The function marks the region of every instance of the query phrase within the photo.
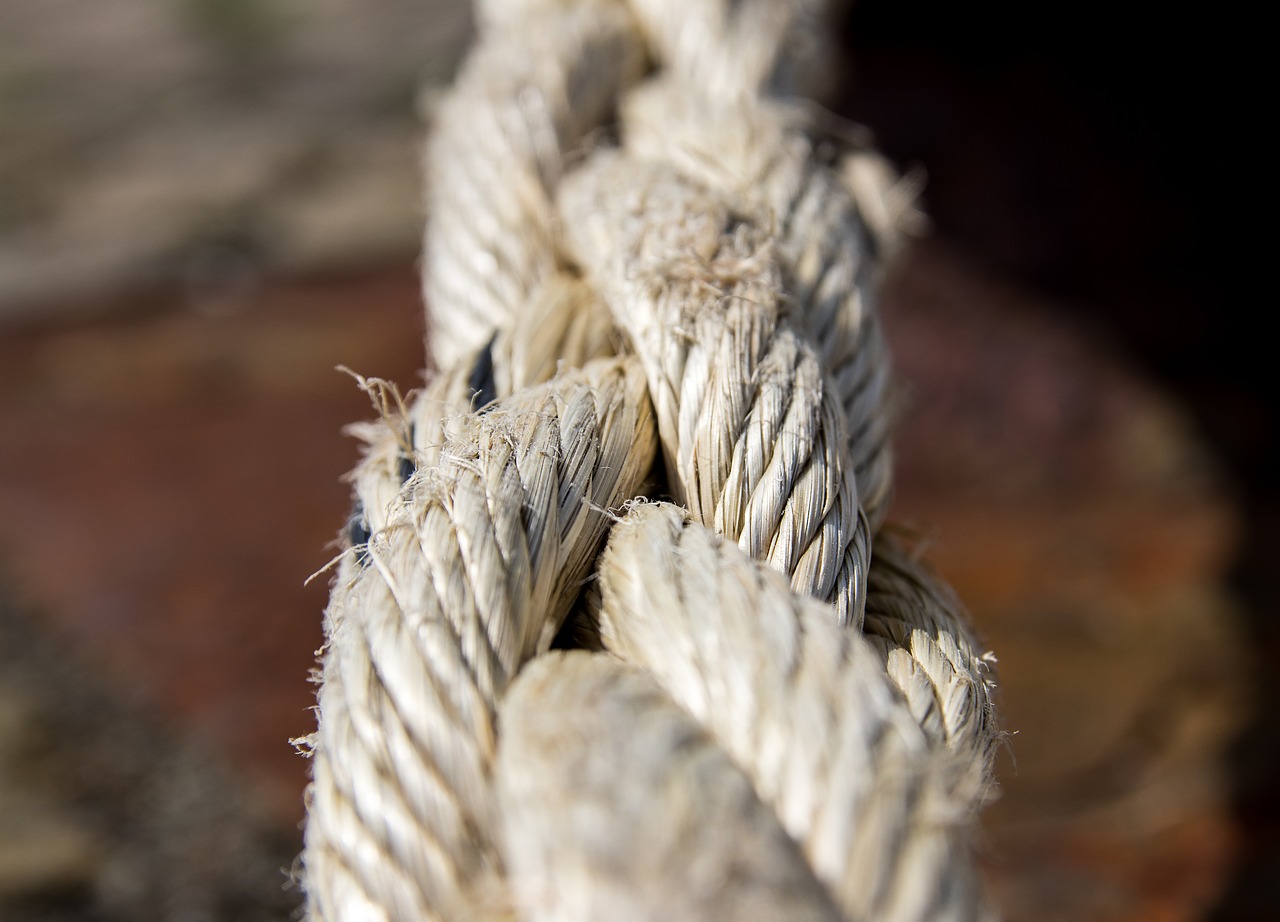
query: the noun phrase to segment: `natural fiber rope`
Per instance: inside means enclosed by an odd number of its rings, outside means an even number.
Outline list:
[[[648,675],[606,656],[553,652],[532,662],[501,706],[504,731],[497,772],[503,818],[503,836],[515,906],[521,918],[548,920],[840,920],[839,910],[773,812],[761,802],[748,777],[715,741]]]
[[[798,0],[489,0],[480,8],[481,39],[437,113],[427,156],[428,223],[424,271],[429,343],[441,372],[406,406],[389,385],[361,378],[382,419],[355,428],[368,447],[352,478],[357,501],[328,611],[304,862],[311,919],[974,919],[984,912],[968,849],[978,808],[990,797],[995,730],[989,670],[944,586],[880,531],[890,494],[888,366],[874,300],[882,256],[894,249],[910,203],[875,156],[816,130],[812,110],[770,94],[808,89],[823,70],[822,2]],[[569,617],[561,642],[609,652],[546,653]],[[666,494],[681,504],[623,506],[630,497]],[[610,520],[617,520],[605,556],[597,558]]]
[[[737,217],[712,194],[663,165],[601,153],[575,175],[561,198],[571,245],[616,312],[645,365],[674,496],[687,504],[694,518],[735,539],[751,556],[766,559],[791,576],[795,589],[834,602],[842,621],[860,622],[869,532],[859,511],[852,467],[844,462],[845,422],[824,378],[814,349],[781,313],[781,277],[762,227]]]
[[[496,704],[520,665],[548,644],[563,621],[598,550],[608,520],[604,512],[639,490],[655,451],[653,422],[642,379],[633,364],[607,360],[510,399],[486,414],[470,416],[461,439],[447,441],[435,466],[415,473],[360,557],[345,560],[330,603],[315,774],[308,819],[306,857],[309,881],[342,881],[341,889],[310,885],[313,918],[360,918],[382,904],[389,918],[458,917],[498,871],[488,777],[496,740]]]
[[[614,529],[600,569],[603,586],[602,635],[607,648],[653,674],[672,698],[704,725],[748,776],[850,918],[879,920],[972,917],[979,903],[970,878],[965,826],[972,805],[957,796],[958,778],[969,762],[930,742],[883,668],[873,645],[833,622],[828,608],[790,592],[780,577],[685,518],[678,506],[639,507]]]
[[[569,152],[590,132],[610,119],[622,87],[640,77],[644,49],[634,23],[621,4],[602,2],[504,2],[484,5],[484,37],[462,69],[454,87],[435,115],[435,128],[427,152],[427,208],[432,220],[426,232],[424,295],[433,312],[428,341],[438,368],[450,369],[524,309],[556,267],[556,225],[552,197]]]

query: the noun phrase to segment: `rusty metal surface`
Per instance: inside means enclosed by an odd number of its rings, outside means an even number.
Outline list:
[[[1226,747],[1247,713],[1240,622],[1222,577],[1239,537],[1238,515],[1216,462],[1175,403],[1081,328],[1064,322],[1035,297],[970,267],[940,244],[915,249],[890,286],[885,313],[903,387],[900,483],[893,516],[929,537],[931,556],[957,587],[999,661],[1005,725],[1013,732],[1001,772],[1004,795],[988,817],[985,862],[1010,919],[1195,919],[1221,894],[1241,844],[1229,807]],[[57,636],[115,696],[152,715],[172,738],[198,741],[216,754],[288,834],[300,815],[305,766],[286,741],[310,728],[308,670],[319,633],[325,579],[303,586],[344,517],[348,490],[338,480],[355,456],[339,427],[368,413],[364,397],[333,367],[339,362],[413,386],[421,353],[416,284],[409,266],[362,278],[269,285],[211,314],[160,300],[151,311],[90,324],[11,331],[0,338],[0,507],[0,553],[13,588],[38,617],[37,631]],[[75,811],[49,829],[75,827]]]

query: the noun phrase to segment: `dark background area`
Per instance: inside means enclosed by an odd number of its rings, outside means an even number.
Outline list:
[[[937,233],[955,244],[969,259],[1048,296],[1055,308],[1100,334],[1174,395],[1226,466],[1243,515],[1244,532],[1228,580],[1241,601],[1255,659],[1251,665],[1256,711],[1232,750],[1235,812],[1248,840],[1248,855],[1213,918],[1268,919],[1280,901],[1280,738],[1274,665],[1280,656],[1280,486],[1280,451],[1266,295],[1247,290],[1249,238],[1275,235],[1260,193],[1268,178],[1248,167],[1253,126],[1242,98],[1249,96],[1249,45],[1217,10],[1180,11],[1151,4],[1078,3],[1044,7],[1010,2],[940,3],[923,0],[858,0],[846,24],[851,90],[844,104],[847,115],[874,128],[878,145],[901,166],[921,165],[928,175],[925,206]]]

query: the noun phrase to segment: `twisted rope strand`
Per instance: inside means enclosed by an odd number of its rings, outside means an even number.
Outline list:
[[[843,462],[844,422],[822,376],[814,351],[779,313],[779,275],[764,229],[735,215],[717,197],[666,167],[602,153],[564,181],[560,199],[570,247],[604,294],[645,364],[672,489],[696,519],[737,541],[750,554],[791,575],[796,590],[833,602],[842,621],[860,622],[869,538],[865,520],[859,510],[852,470]]]
[[[841,916],[793,842],[738,767],[646,674],[609,658],[575,651],[541,657],[524,670],[502,705],[503,734],[497,768],[506,855],[517,908],[528,920],[619,920],[820,920],[838,922]]]
[[[772,807],[850,919],[974,919],[982,908],[976,886],[955,886],[968,873],[968,816],[949,808],[957,762],[944,747],[932,746],[871,647],[858,633],[834,625],[826,608],[792,592],[781,577],[687,518],[679,506],[637,505],[613,531],[601,563],[601,633],[606,648],[647,671],[713,735],[751,779],[762,800]]]
[[[952,591],[889,535],[880,534],[875,544],[876,566],[872,569],[864,629],[869,640],[880,650],[889,676],[900,687],[919,723],[936,742],[951,749],[958,756],[957,763],[971,768],[963,779],[957,779],[957,797],[968,802],[973,812],[993,797],[992,764],[1001,736],[995,718],[993,679],[990,654],[978,654],[979,647]]]
[[[424,253],[424,297],[432,307],[427,338],[438,368],[448,368],[482,345],[524,307],[557,266],[552,195],[568,152],[610,118],[621,88],[638,77],[644,62],[643,46],[631,16],[619,3],[490,3],[481,41],[465,64],[452,90],[439,106],[425,160],[428,215]]]
[[[863,216],[864,207],[875,208],[881,196],[870,194],[878,187],[868,182],[860,200],[826,162],[804,130],[805,119],[798,108],[768,100],[742,99],[727,103],[693,92],[669,77],[631,90],[623,104],[625,150],[638,159],[673,163],[681,174],[717,192],[734,211],[751,214],[770,234],[781,275],[779,309],[805,334],[841,403],[849,440],[848,451],[856,476],[859,502],[874,529],[881,523],[891,491],[889,387],[889,364],[876,308],[880,264],[874,257],[879,249],[894,247],[891,229],[874,235]]]
[[[365,443],[362,458],[351,476],[357,503],[356,529],[364,535],[382,530],[407,481],[416,470],[435,467],[448,440],[466,441],[465,429],[471,414],[522,389],[550,381],[561,367],[578,368],[595,359],[614,356],[617,338],[610,315],[589,287],[573,276],[558,272],[539,290],[530,307],[513,318],[510,326],[496,331],[489,343],[449,369],[437,374],[426,387],[412,396],[407,409],[385,410],[381,419],[349,426],[347,431]],[[376,390],[387,385],[366,381],[365,387]]]
[[[766,91],[776,95],[799,94],[810,96],[821,94],[830,78],[835,52],[828,23],[834,9],[842,5],[832,0],[631,0],[631,7],[640,22],[655,56],[680,83],[722,101],[745,97],[755,97]]]
[[[389,895],[389,919],[414,919],[431,907],[443,918],[459,918],[499,865],[493,842],[489,767],[494,750],[496,702],[521,663],[547,647],[572,603],[604,536],[608,510],[637,492],[657,450],[654,426],[642,375],[634,362],[603,361],[469,417],[466,439],[447,442],[436,467],[419,471],[365,550],[368,563],[345,562],[329,609],[313,795],[305,845],[310,897],[319,918],[346,918],[360,900]],[[335,865],[346,870],[351,886],[340,894],[327,890],[327,870]]]

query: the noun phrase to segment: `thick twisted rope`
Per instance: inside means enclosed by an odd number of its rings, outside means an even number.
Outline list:
[[[655,451],[652,417],[642,379],[632,364],[607,360],[523,393],[486,413],[470,415],[462,438],[445,442],[437,465],[415,472],[388,511],[385,524],[341,568],[330,606],[306,852],[309,880],[327,882],[310,888],[314,919],[361,918],[381,905],[388,918],[455,918],[488,889],[501,864],[493,842],[490,773],[496,740],[495,715],[498,701],[522,662],[548,647],[578,592],[605,534],[606,510],[638,491]]]
[[[644,51],[639,33],[623,5],[605,2],[555,3],[502,1],[482,6],[484,38],[464,66],[451,93],[440,106],[426,156],[428,225],[424,257],[424,295],[432,310],[428,340],[438,368],[451,368],[522,311],[556,269],[556,218],[551,200],[569,153],[594,129],[610,121],[621,88],[640,77]]]
[[[970,761],[932,743],[886,672],[874,645],[833,622],[829,609],[788,590],[780,576],[722,542],[713,532],[688,522],[678,506],[640,506],[614,530],[601,565],[604,601],[600,624],[605,647],[650,672],[675,700],[701,722],[751,779],[762,800],[772,808],[851,919],[972,918],[980,901],[970,873],[966,834],[974,791],[957,792]]]
[[[791,574],[794,588],[834,602],[843,621],[860,621],[869,534],[858,508],[853,469],[844,462],[845,422],[824,378],[814,349],[782,314],[780,274],[763,227],[734,215],[714,195],[663,165],[601,154],[574,176],[561,197],[572,244],[615,310],[645,364],[673,491],[697,519],[740,542],[746,552]]]
[[[574,652],[541,657],[525,671],[502,706],[504,734],[498,769],[505,849],[515,904],[522,918],[552,920],[791,919],[839,921],[837,907],[773,812],[761,802],[749,778],[695,720],[662,690],[651,676],[606,657]]]
[[[481,40],[440,109],[427,155],[428,214],[424,272],[429,342],[440,372],[405,405],[390,386],[362,379],[382,418],[355,428],[367,449],[352,478],[357,500],[329,606],[304,862],[311,919],[634,918],[974,919],[985,912],[968,849],[977,810],[989,798],[995,731],[988,669],[946,588],[880,531],[891,492],[888,371],[874,288],[907,209],[878,159],[815,130],[809,109],[774,95],[812,88],[825,33],[819,0],[490,0],[480,7]],[[561,642],[604,652],[547,653],[558,631]],[[670,496],[680,505],[623,504],[639,495]]]

